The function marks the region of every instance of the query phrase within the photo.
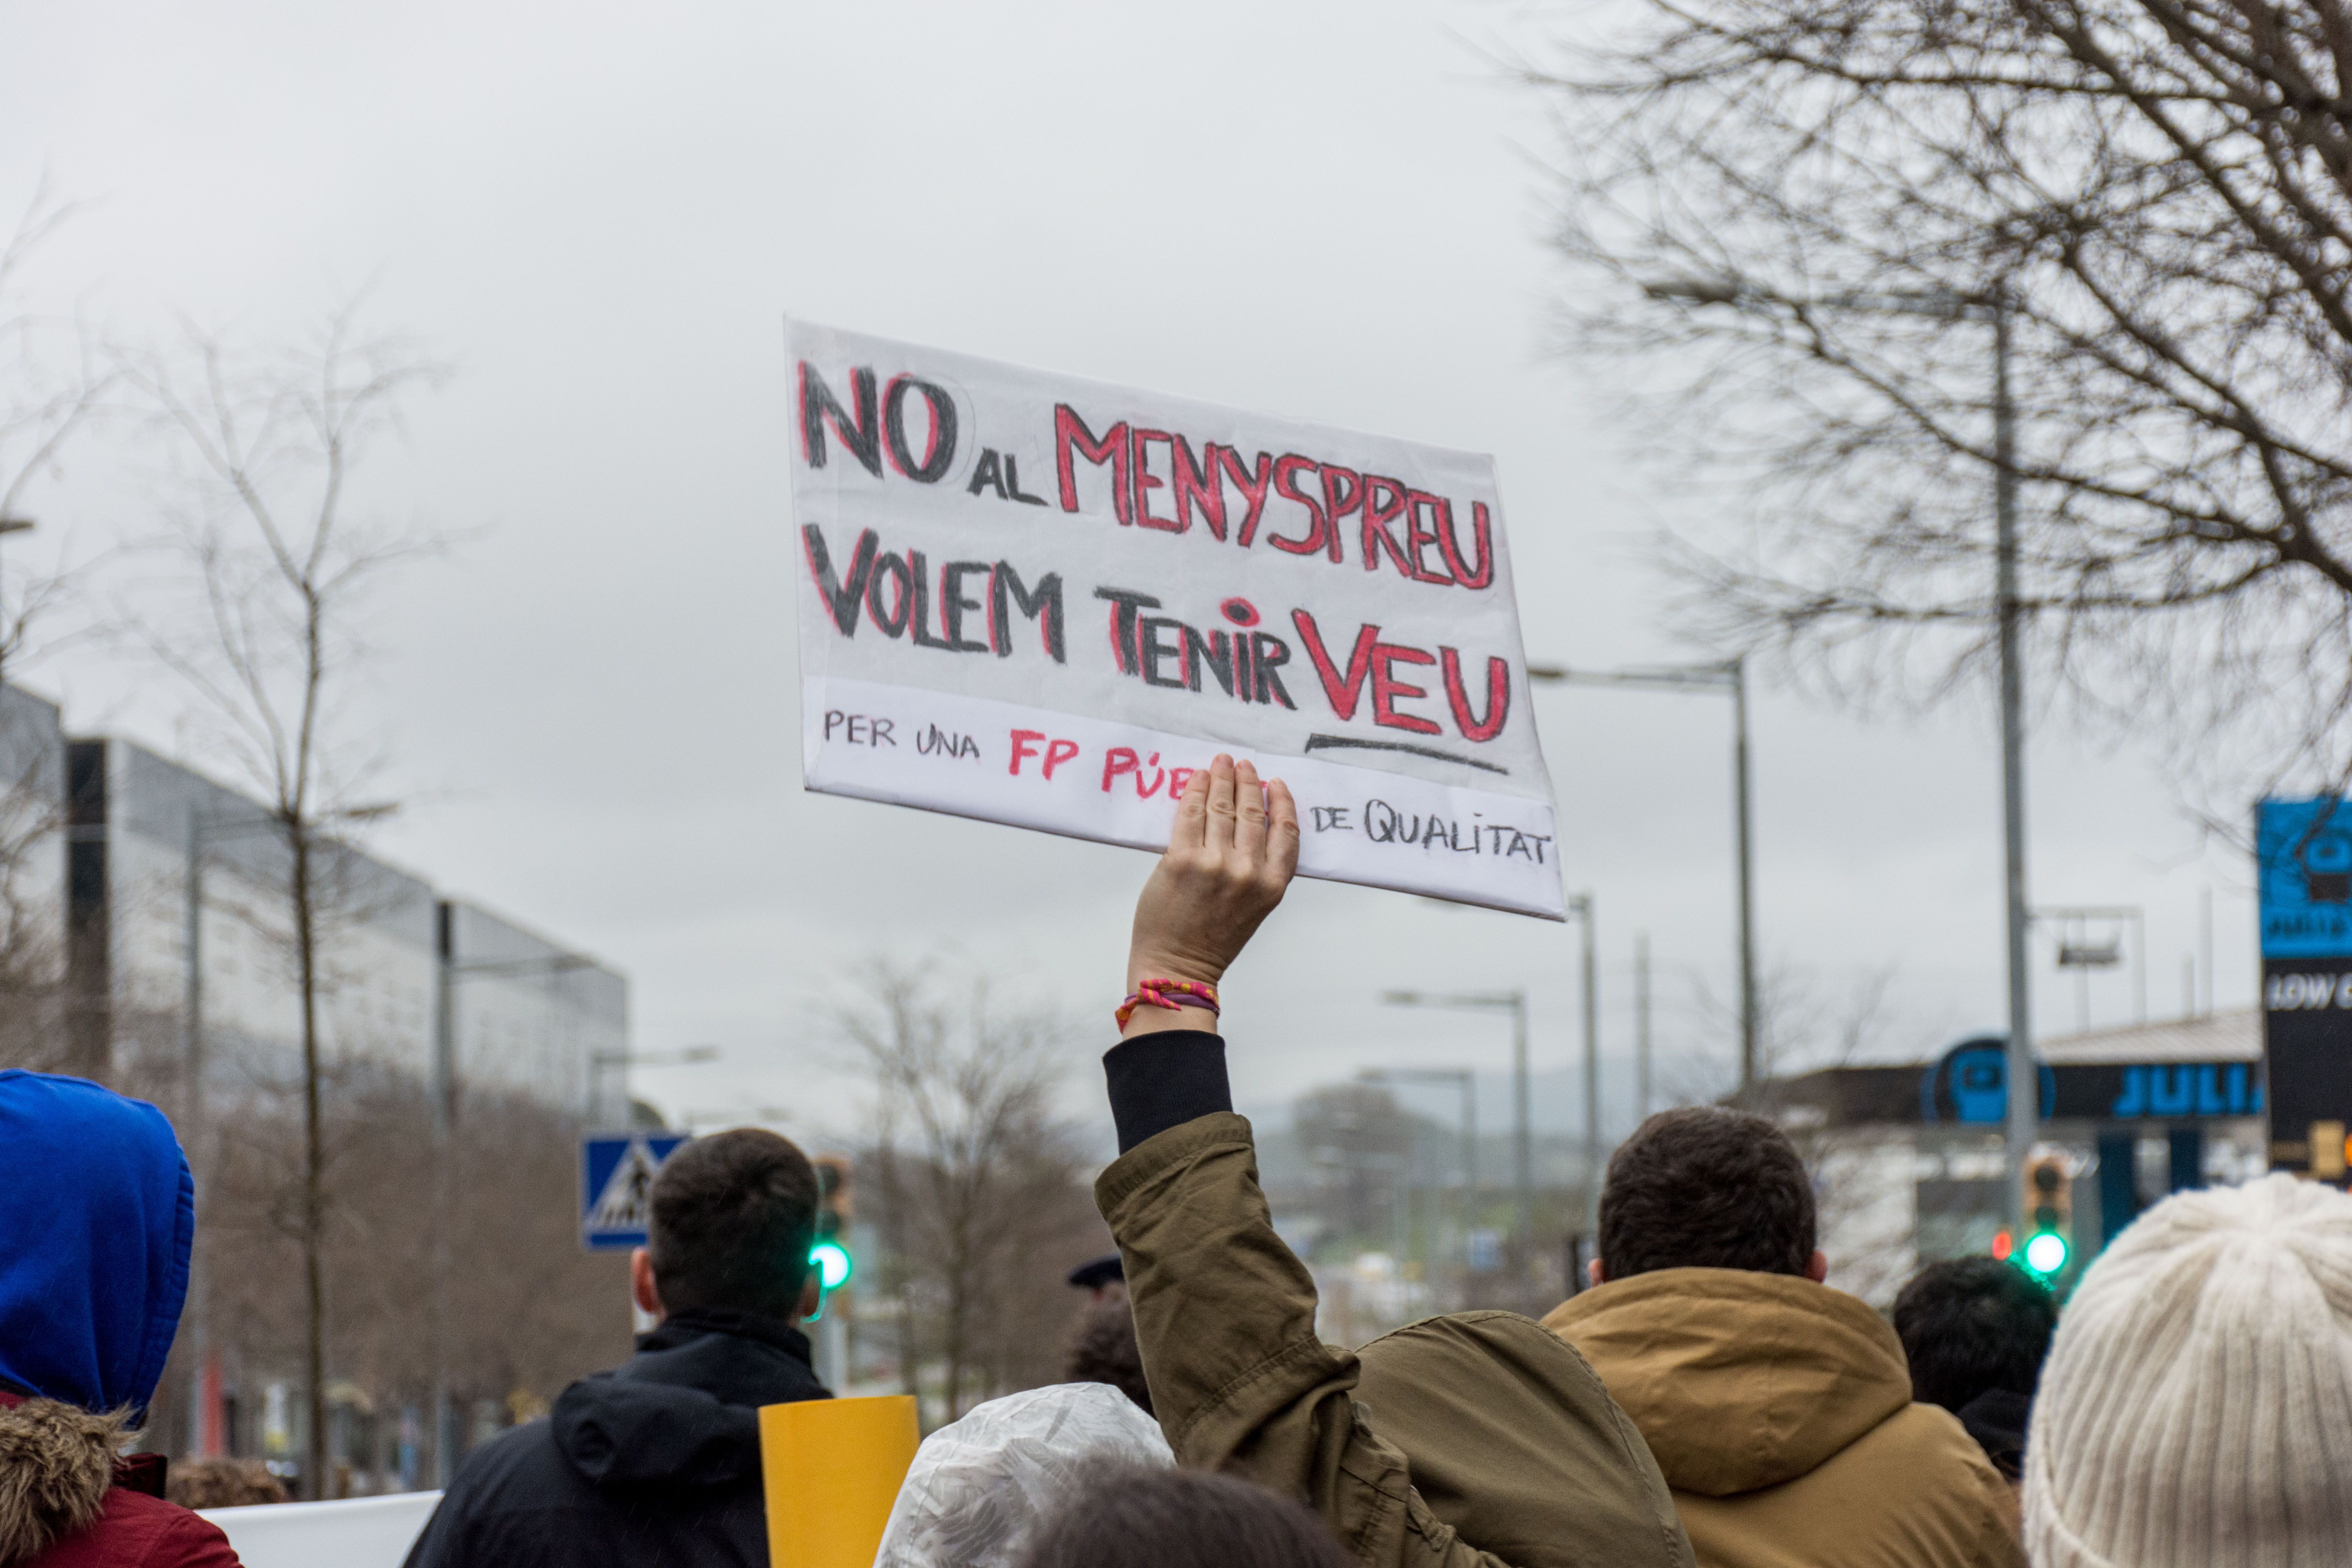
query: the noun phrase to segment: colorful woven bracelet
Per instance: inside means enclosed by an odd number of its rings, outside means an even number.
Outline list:
[[[1141,980],[1137,990],[1127,997],[1115,1013],[1118,1026],[1123,1030],[1138,1006],[1147,1003],[1168,1010],[1176,1010],[1188,1005],[1204,1009],[1215,1016],[1221,1011],[1215,987],[1205,984],[1161,978]],[[1181,997],[1186,1000],[1180,1002],[1170,997]]]

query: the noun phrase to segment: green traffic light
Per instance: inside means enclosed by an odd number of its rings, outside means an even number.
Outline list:
[[[822,1289],[829,1291],[839,1288],[847,1282],[853,1271],[853,1261],[847,1250],[836,1242],[827,1240],[812,1247],[810,1261],[817,1269]]]
[[[2024,1251],[2024,1263],[2033,1273],[2045,1277],[2058,1273],[2065,1267],[2070,1250],[2065,1239],[2055,1233],[2045,1231],[2034,1235],[2027,1243]]]

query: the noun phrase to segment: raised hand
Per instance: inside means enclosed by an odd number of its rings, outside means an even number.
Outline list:
[[[1277,779],[1263,786],[1252,763],[1220,753],[1206,771],[1193,774],[1179,804],[1170,844],[1138,899],[1126,983],[1130,992],[1144,979],[1183,980],[1214,985],[1281,900],[1297,868],[1300,840],[1297,807],[1286,784]],[[1157,1029],[1214,1027],[1213,1017],[1203,1009],[1138,1007],[1122,1033],[1128,1037]]]

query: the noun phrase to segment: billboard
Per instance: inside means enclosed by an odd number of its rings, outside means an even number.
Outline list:
[[[2263,974],[2263,1011],[2271,1119],[2271,1166],[2340,1182],[2347,1172],[2347,1124],[2352,1124],[2352,804],[2337,798],[2263,801],[2257,808],[2256,849]]]

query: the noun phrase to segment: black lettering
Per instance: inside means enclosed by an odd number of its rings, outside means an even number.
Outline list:
[[[1010,657],[1012,650],[1008,610],[1015,606],[1024,617],[1041,621],[1044,647],[1055,663],[1066,663],[1062,582],[1058,573],[1048,573],[1040,578],[1034,592],[1025,592],[1018,573],[1008,562],[996,563],[991,581],[990,616],[991,647],[999,658]]]
[[[1139,644],[1140,672],[1146,684],[1181,689],[1189,686],[1184,675],[1162,676],[1159,669],[1164,661],[1183,659],[1186,643],[1181,635],[1173,642],[1162,643],[1158,634],[1168,628],[1175,628],[1181,634],[1190,630],[1175,617],[1144,616],[1139,621]]]
[[[822,532],[814,523],[803,527],[804,544],[809,564],[836,628],[845,637],[853,637],[857,624],[857,602],[866,593],[878,546],[878,535],[871,529],[862,531],[855,547],[847,582],[837,580]]]
[[[826,467],[827,453],[824,426],[830,419],[835,434],[856,459],[876,478],[882,473],[877,423],[875,372],[870,368],[853,368],[850,377],[856,411],[854,418],[843,407],[811,363],[801,362],[800,402],[804,458],[813,470]]]
[[[879,630],[894,639],[903,636],[917,596],[907,563],[896,554],[883,554],[874,562],[865,597],[867,613]],[[887,615],[880,605],[885,578],[896,578],[895,608]]]
[[[1184,629],[1185,685],[1193,691],[1202,690],[1201,668],[1204,661],[1211,674],[1229,697],[1234,692],[1234,661],[1231,644],[1223,631],[1204,635],[1187,625]]]
[[[1010,492],[1010,499],[1017,502],[1037,506],[1045,506],[1048,504],[1044,498],[1024,492],[1020,487],[1017,467],[1017,457],[1008,453],[1003,459],[1005,484]]]
[[[910,550],[907,554],[914,590],[914,605],[909,622],[916,646],[944,649],[950,647],[949,643],[932,635],[929,630],[929,585],[927,562],[923,552]]]
[[[952,399],[945,390],[914,376],[895,376],[882,398],[883,426],[893,465],[908,478],[925,483],[935,483],[951,468],[956,449],[958,417]],[[908,447],[905,427],[906,403],[908,393],[919,393],[929,406],[931,423],[929,446],[919,461]]]
[[[1275,668],[1289,660],[1289,650],[1283,639],[1265,632],[1248,634],[1253,648],[1253,685],[1256,701],[1276,700],[1285,708],[1296,710],[1296,707],[1284,687]]]
[[[978,458],[972,477],[967,487],[967,494],[978,495],[984,487],[992,487],[1000,500],[1009,499],[1002,471],[1000,455],[992,448],[984,447]]]
[[[1136,639],[1138,613],[1140,608],[1160,608],[1161,601],[1153,596],[1122,589],[1097,587],[1093,596],[1112,603],[1110,636],[1121,672],[1132,676],[1140,672]]]
[[[1385,802],[1375,798],[1367,800],[1363,808],[1363,831],[1366,837],[1375,843],[1393,842],[1397,836],[1397,812]]]
[[[962,582],[967,575],[990,573],[992,569],[990,563],[982,562],[954,562],[942,568],[941,605],[943,624],[949,647],[956,651],[988,652],[991,646],[984,642],[965,640],[961,636],[963,616],[966,612],[983,610],[986,606],[982,600],[964,598]]]

